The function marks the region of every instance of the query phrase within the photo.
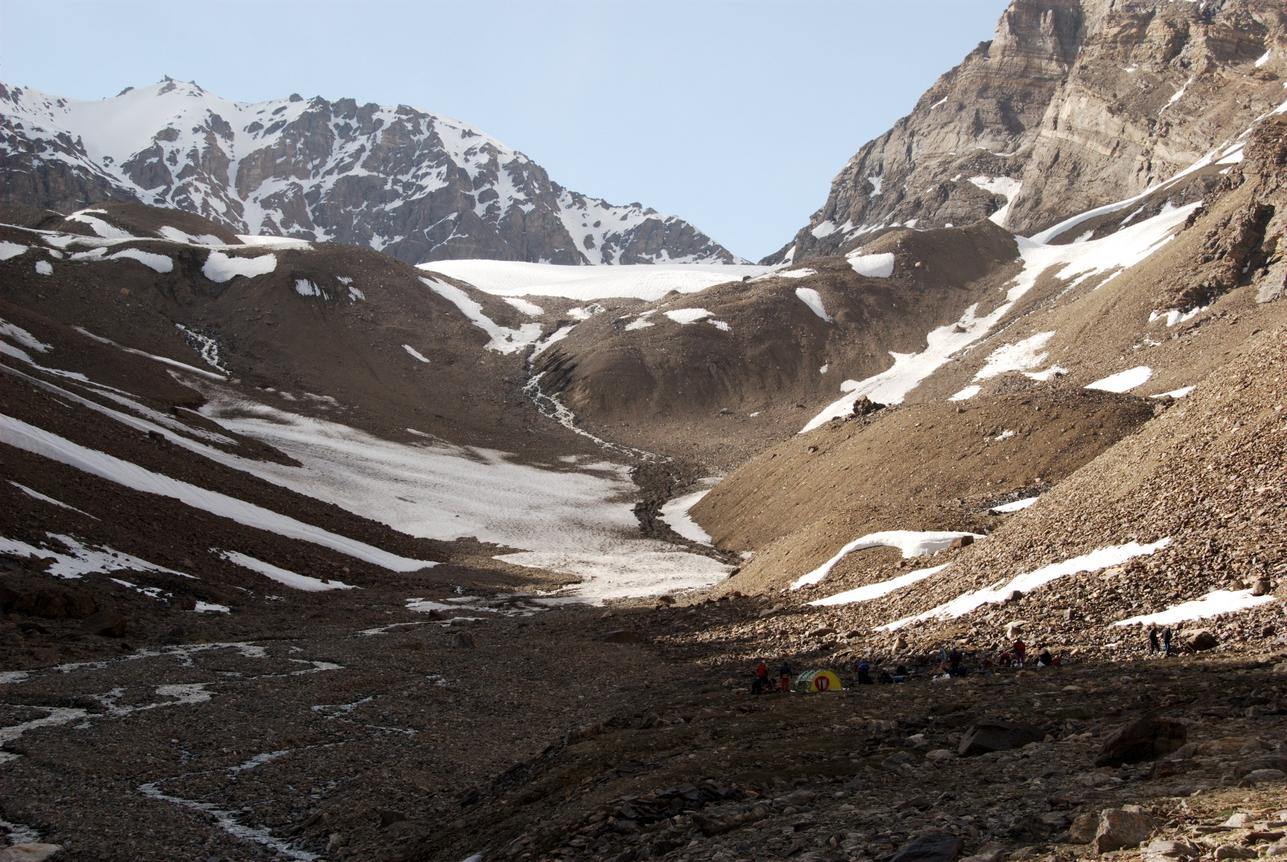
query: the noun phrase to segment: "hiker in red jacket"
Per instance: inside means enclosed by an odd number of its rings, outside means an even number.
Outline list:
[[[754,671],[754,680],[752,684],[752,694],[759,695],[768,689],[769,669],[767,663],[761,659],[756,665]]]
[[[1012,649],[1015,659],[1016,666],[1021,667],[1025,665],[1026,655],[1026,645],[1020,638],[1013,643]]]

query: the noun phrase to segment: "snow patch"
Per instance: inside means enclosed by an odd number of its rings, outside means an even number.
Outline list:
[[[253,257],[231,257],[219,251],[211,251],[204,264],[202,271],[206,278],[217,283],[224,283],[239,275],[250,278],[270,273],[275,270],[277,263],[276,254],[265,254]]]
[[[1007,503],[995,506],[990,508],[989,512],[993,514],[1009,514],[1029,508],[1037,502],[1039,498],[1037,495],[1032,497],[1024,498]]]
[[[762,275],[771,271],[770,267],[742,265],[672,264],[593,266],[576,266],[489,260],[449,260],[420,264],[419,269],[465,282],[486,293],[501,296],[546,296],[566,298],[581,302],[612,298],[634,298],[646,301],[659,301],[672,290],[682,294],[698,292],[715,285]]]
[[[878,627],[879,631],[893,631],[912,623],[933,619],[959,618],[987,604],[998,604],[1007,601],[1014,592],[1025,594],[1066,576],[1097,571],[1121,564],[1138,557],[1150,555],[1169,546],[1173,540],[1168,537],[1150,544],[1142,545],[1134,541],[1121,545],[1105,547],[1064,561],[1044,566],[989,587],[967,593],[920,614],[912,616]]]
[[[433,278],[421,277],[421,281],[437,294],[453,304],[474,325],[489,335],[490,339],[485,348],[504,354],[508,354],[517,352],[536,342],[541,337],[541,326],[537,323],[525,324],[517,329],[500,326],[486,316],[480,303],[476,302],[462,289]]]
[[[904,558],[926,555],[945,549],[958,539],[968,536],[978,539],[984,536],[966,532],[944,531],[917,531],[895,530],[868,534],[852,541],[840,549],[834,556],[817,568],[793,582],[790,588],[794,590],[821,582],[841,559],[855,551],[884,546],[900,549]]]
[[[1249,588],[1240,591],[1222,590],[1212,591],[1197,599],[1181,603],[1156,613],[1140,615],[1116,622],[1113,626],[1144,625],[1171,625],[1184,622],[1209,618],[1250,609],[1277,601],[1274,595],[1254,596]]]
[[[413,347],[407,344],[403,344],[402,346],[404,350],[416,360],[422,363],[429,364],[431,361]]]
[[[1089,384],[1084,388],[1117,393],[1125,393],[1146,383],[1152,377],[1152,370],[1146,366],[1137,366],[1101,379]]]
[[[53,271],[52,263],[41,259],[34,264],[34,269],[37,274],[47,276],[52,275]]]
[[[661,519],[677,534],[691,541],[708,546],[713,545],[713,540],[705,530],[693,520],[690,514],[691,509],[710,492],[710,487],[672,499],[662,506],[660,512]]]
[[[871,601],[926,579],[946,569],[951,564],[944,564],[937,566],[915,570],[891,579],[842,592],[829,597],[809,602],[813,606],[837,606]]]
[[[827,323],[833,323],[834,319],[826,311],[821,297],[819,293],[816,289],[804,287],[795,288],[795,294],[814,314]]]
[[[985,360],[984,366],[975,376],[974,380],[987,380],[1011,371],[1024,371],[1041,366],[1047,358],[1047,354],[1041,351],[1056,334],[1052,331],[1038,333],[1021,341],[1003,346],[993,351]]]
[[[294,589],[309,592],[318,592],[336,590],[350,590],[356,587],[340,581],[323,580],[310,576],[298,574],[242,553],[229,550],[215,551],[225,559],[234,564],[258,573],[278,583]]]
[[[164,274],[173,271],[173,260],[168,256],[135,249],[126,249],[107,256],[104,260],[121,260],[126,259],[133,260],[149,268],[158,273]]]
[[[891,277],[894,273],[895,257],[894,253],[880,253],[878,254],[853,254],[847,255],[847,261],[856,273],[862,276],[882,279]]]

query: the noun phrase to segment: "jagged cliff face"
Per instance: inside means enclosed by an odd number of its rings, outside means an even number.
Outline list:
[[[637,204],[617,206],[563,188],[526,156],[459,122],[408,108],[300,97],[255,104],[233,103],[209,94],[196,85],[168,80],[97,102],[77,102],[0,84],[0,204],[41,206],[66,211],[108,200],[135,200],[199,214],[240,233],[262,233],[367,245],[409,262],[474,257],[561,263],[731,262],[734,256],[688,223]]]
[[[794,239],[767,261],[799,260],[847,251],[892,228],[961,226],[985,217],[1023,235],[1041,229],[1069,215],[1137,193],[1189,166],[1214,146],[1234,136],[1282,101],[1281,72],[1287,65],[1287,9],[1278,0],[1224,0],[1200,3],[1171,0],[1016,0],[999,21],[996,35],[935,83],[908,116],[857,153],[835,179],[826,202]]]

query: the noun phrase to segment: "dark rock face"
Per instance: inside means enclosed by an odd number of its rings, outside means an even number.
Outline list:
[[[964,757],[1017,748],[1044,739],[1044,733],[1039,729],[1031,726],[1001,721],[989,721],[978,723],[970,727],[962,738],[957,752]]]
[[[1180,722],[1149,715],[1141,718],[1120,728],[1106,740],[1096,761],[1096,766],[1119,766],[1125,763],[1132,763],[1156,759],[1179,749],[1187,741],[1187,727]]]
[[[570,264],[734,261],[733,255],[688,223],[637,204],[617,206],[563,188],[526,156],[463,124],[403,106],[358,105],[354,100],[294,99],[254,104],[229,103],[191,84],[168,80],[97,103],[75,102],[0,83],[0,204],[45,207],[67,212],[104,201],[133,200],[194,213],[240,233],[259,233],[367,245],[409,262],[477,257]],[[102,130],[126,120],[136,126],[128,132]]]
[[[1015,0],[999,22],[994,40],[984,43],[932,86],[912,111],[884,135],[865,145],[836,176],[825,204],[783,249],[767,259],[798,261],[849,250],[894,227],[936,228],[988,219],[1027,235],[1076,213],[1135,194],[1193,164],[1219,142],[1232,139],[1282,102],[1279,65],[1287,47],[1287,9],[1273,0],[1238,0],[1205,6],[1149,0]]]

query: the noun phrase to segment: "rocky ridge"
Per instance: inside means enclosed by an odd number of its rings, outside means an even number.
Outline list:
[[[765,262],[801,261],[848,250],[898,226],[925,228],[967,224],[986,217],[1025,236],[1077,213],[1145,190],[1184,169],[1282,101],[1281,82],[1287,60],[1287,12],[1272,0],[1196,4],[1161,0],[1016,0],[1001,18],[994,39],[979,46],[960,65],[940,78],[890,131],[864,146],[834,179],[827,200],[795,238]]]

